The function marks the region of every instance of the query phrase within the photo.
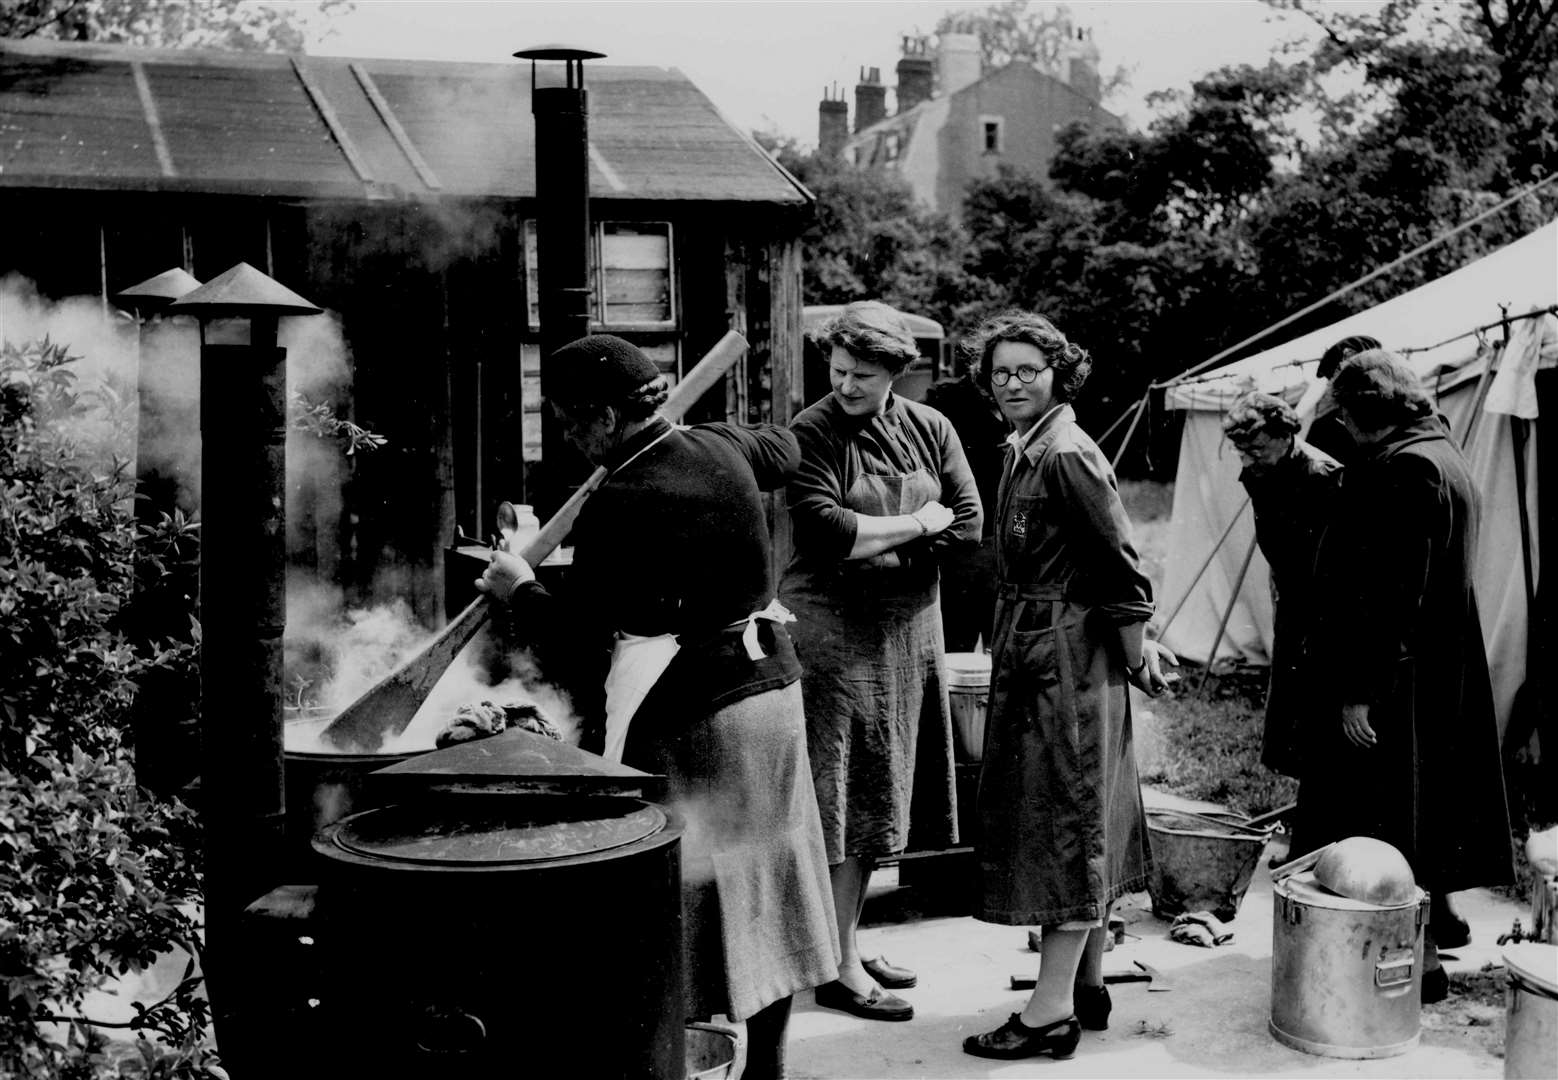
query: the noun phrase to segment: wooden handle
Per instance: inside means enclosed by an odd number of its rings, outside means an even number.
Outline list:
[[[433,687],[463,647],[485,625],[492,611],[485,595],[472,602],[429,643],[340,712],[324,730],[323,737],[342,749],[376,752],[387,735],[399,734],[411,721]],[[748,346],[741,333],[729,331],[670,392],[660,413],[675,421],[738,361]],[[538,565],[569,535],[585,502],[610,474],[605,468],[597,468],[519,553],[532,568]]]
[[[1333,845],[1326,845],[1322,847],[1274,868],[1271,873],[1271,878],[1274,883],[1294,874],[1310,869],[1317,864],[1321,856]]]

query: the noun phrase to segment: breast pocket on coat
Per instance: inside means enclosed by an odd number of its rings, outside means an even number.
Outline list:
[[[1010,556],[1019,556],[1028,550],[1038,535],[1041,518],[1043,500],[1041,496],[1013,495],[1009,501],[1001,527],[1003,531],[1002,542]]]

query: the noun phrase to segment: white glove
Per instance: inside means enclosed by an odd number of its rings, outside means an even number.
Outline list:
[[[475,582],[477,589],[499,600],[508,601],[519,586],[535,579],[534,571],[526,561],[517,555],[499,550],[493,552],[493,556],[482,576]]]

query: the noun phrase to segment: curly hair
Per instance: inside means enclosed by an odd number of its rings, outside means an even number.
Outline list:
[[[901,313],[887,304],[873,300],[849,303],[840,314],[827,322],[816,335],[816,340],[825,347],[841,347],[857,361],[878,365],[894,376],[912,364],[920,355],[916,342]]]
[[[1341,362],[1331,383],[1330,390],[1336,405],[1346,413],[1358,427],[1368,431],[1375,431],[1406,423],[1432,413],[1433,404],[1418,375],[1399,355],[1384,349],[1372,349],[1351,355]]]
[[[1224,433],[1235,446],[1245,444],[1260,434],[1277,438],[1293,437],[1301,429],[1302,424],[1295,410],[1285,401],[1273,395],[1251,390],[1235,401],[1223,421]]]
[[[1092,360],[1088,352],[1072,342],[1048,319],[1038,314],[1020,311],[1010,311],[988,318],[975,333],[972,344],[980,359],[978,380],[983,387],[989,388],[993,354],[997,346],[1005,341],[1032,345],[1039,350],[1047,364],[1054,370],[1053,395],[1057,402],[1070,402],[1076,399],[1091,372]]]

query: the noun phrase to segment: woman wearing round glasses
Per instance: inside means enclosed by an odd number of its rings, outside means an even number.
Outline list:
[[[951,545],[974,546],[981,536],[982,508],[957,435],[940,412],[892,393],[892,380],[919,355],[902,315],[884,303],[852,303],[823,330],[832,393],[800,413],[791,424],[802,451],[799,472],[788,488],[796,551],[780,588],[780,598],[797,616],[793,634],[801,664],[808,747],[822,822],[840,938],[839,980],[817,988],[816,1002],[869,1020],[900,1021],[912,1018],[912,1005],[889,991],[916,985],[915,972],[860,955],[855,933],[874,862],[904,850],[911,833],[918,847],[937,848],[956,842],[955,774],[938,589],[940,554]]]
[[[979,797],[982,902],[978,917],[986,922],[1043,927],[1043,959],[1034,993],[999,1029],[965,1039],[964,1051],[985,1058],[1064,1057],[1076,1050],[1081,1028],[1106,1029],[1111,1002],[1102,981],[1101,960],[1110,906],[1119,896],[1145,888],[1149,864],[1145,823],[1133,749],[1129,686],[1156,697],[1168,686],[1161,664],[1175,659],[1142,634],[1153,608],[1150,583],[1141,570],[1111,468],[1093,441],[1078,427],[1071,404],[1092,368],[1089,356],[1040,315],[1013,313],[990,320],[978,332],[981,369],[1002,412],[1015,427],[996,505],[998,585],[991,689]]]

